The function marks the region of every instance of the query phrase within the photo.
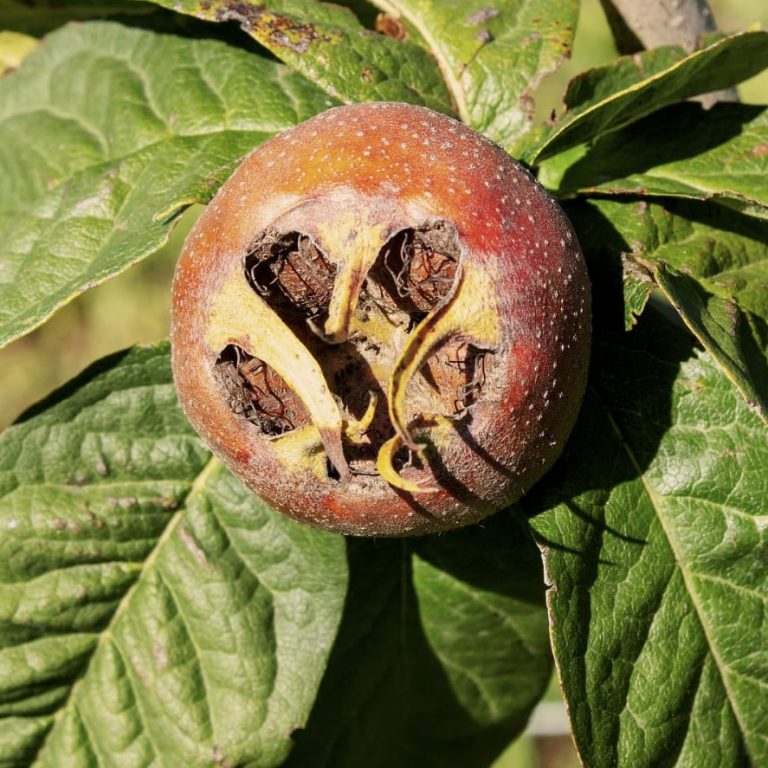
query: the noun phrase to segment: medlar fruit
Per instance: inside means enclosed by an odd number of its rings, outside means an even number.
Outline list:
[[[279,135],[250,154],[215,196],[186,240],[174,278],[172,331],[174,376],[183,407],[193,425],[227,466],[261,497],[296,520],[347,534],[392,535],[434,532],[472,523],[518,499],[555,462],[573,425],[584,390],[590,342],[590,290],[584,260],[570,224],[553,199],[506,152],[459,122],[426,109],[398,103],[369,103],[331,109]]]

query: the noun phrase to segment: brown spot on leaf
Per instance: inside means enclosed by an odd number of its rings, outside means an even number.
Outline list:
[[[498,9],[489,7],[474,12],[467,16],[467,23],[473,26],[477,26],[482,24],[499,15],[500,11]]]
[[[330,42],[331,38],[319,32],[315,26],[267,11],[264,6],[241,2],[225,4],[215,15],[215,19],[220,22],[234,20],[239,22],[245,31],[259,37],[266,37],[268,43],[275,47],[287,48],[299,54],[305,53],[316,39]]]
[[[167,665],[168,659],[167,654],[164,647],[158,643],[154,647],[154,653],[155,659],[157,663],[157,668],[160,670],[164,669]]]
[[[130,508],[138,504],[138,499],[134,497],[109,497],[106,501],[107,505],[111,507],[118,507],[126,509]]]
[[[377,17],[375,23],[375,30],[379,33],[397,40],[406,40],[408,36],[407,28],[404,22],[398,18],[381,12]]]
[[[210,565],[204,552],[200,547],[193,536],[186,528],[184,525],[179,525],[179,537],[184,545],[188,550],[205,570],[210,570]]]

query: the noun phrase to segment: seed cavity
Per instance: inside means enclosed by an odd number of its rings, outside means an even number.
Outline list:
[[[460,338],[451,338],[432,354],[423,365],[421,373],[440,393],[441,398],[448,404],[452,401],[453,415],[458,416],[478,400],[483,389],[486,379],[486,360],[489,350],[482,349]]]
[[[284,434],[311,422],[309,413],[301,401],[278,373],[263,361],[246,353],[237,346],[231,344],[224,349],[216,362],[216,370],[233,412],[255,425],[264,436],[271,437]]]
[[[289,315],[294,314],[304,319],[321,320],[327,313],[336,274],[336,267],[307,235],[299,232],[280,233],[269,229],[252,247],[245,259],[245,271],[249,284],[275,309]]]
[[[488,360],[499,338],[492,277],[475,265],[463,264],[457,231],[451,222],[437,220],[397,231],[380,247],[374,237],[360,238],[357,226],[322,234],[318,239],[334,252],[324,253],[313,236],[300,231],[282,232],[271,228],[262,233],[248,250],[239,276],[233,275],[213,309],[219,328],[209,341],[219,340],[216,373],[231,411],[255,426],[263,437],[278,440],[308,426],[317,427],[328,460],[322,474],[331,482],[347,482],[351,476],[379,476],[402,491],[416,493],[430,489],[429,463],[419,458],[435,428],[447,434],[483,395],[489,373]],[[339,312],[346,317],[342,335],[326,331]],[[411,429],[426,439],[425,445],[415,442]],[[343,291],[346,280],[359,286],[356,290]],[[350,265],[369,265],[355,273]]]
[[[417,228],[405,229],[395,234],[385,245],[371,276],[389,295],[396,306],[411,315],[423,316],[429,311],[446,300],[454,290],[460,254],[456,229],[447,221],[438,221]]]

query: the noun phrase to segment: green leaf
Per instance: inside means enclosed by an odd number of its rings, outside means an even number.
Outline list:
[[[0,436],[0,704],[0,763],[6,766],[175,765],[281,765],[292,746],[291,733],[307,720],[340,619],[348,577],[343,538],[303,527],[269,509],[219,466],[189,427],[177,403],[171,377],[167,343],[105,358]]]
[[[723,768],[768,764],[768,732],[765,725],[765,690],[768,685],[768,626],[764,620],[768,595],[768,507],[768,445],[762,425],[706,354],[692,349],[691,339],[647,311],[633,332],[596,340],[589,392],[574,434],[544,496],[525,500],[544,549],[554,647],[579,750],[585,765],[646,766],[672,765]]]
[[[529,130],[534,108],[532,96],[542,78],[554,70],[570,54],[579,5],[575,0],[505,0],[491,4],[481,0],[373,0],[379,7],[407,21],[416,28],[437,58],[461,118],[476,129],[514,152],[518,139]]]
[[[549,189],[556,189],[560,195],[605,193],[610,194],[638,193],[646,197],[675,196],[697,199],[712,199],[725,205],[768,218],[768,108],[740,104],[720,103],[706,111],[698,104],[688,103],[669,107],[639,121],[624,129],[599,138],[590,145],[563,153],[542,164],[540,179]]]
[[[614,95],[665,71],[686,57],[686,53],[681,46],[663,46],[657,48],[619,57],[605,65],[595,67],[578,74],[568,84],[563,99],[566,110],[573,111],[587,109]]]
[[[284,62],[326,91],[329,95],[346,103],[379,100],[420,104],[448,114],[453,113],[450,97],[433,58],[418,45],[393,39],[365,29],[350,10],[338,5],[320,3],[313,0],[271,0],[257,4],[251,4],[226,0],[155,0],[159,5],[214,22],[237,21],[247,33]]]
[[[478,526],[440,536],[394,541],[348,540],[350,587],[339,636],[306,731],[300,734],[287,766],[322,768],[452,767],[489,765],[522,728],[548,683],[551,667],[540,560],[524,522],[511,512],[503,512]]]
[[[652,75],[633,81],[626,66],[620,67],[618,71],[602,68],[589,80],[594,97],[590,98],[582,92],[570,97],[576,107],[562,116],[560,120],[545,136],[534,150],[529,150],[527,158],[531,163],[539,162],[569,148],[589,141],[601,135],[621,128],[666,106],[703,93],[730,87],[760,72],[768,66],[768,33],[761,31],[747,31],[723,38],[658,71],[652,66]],[[665,61],[662,55],[657,61]]]
[[[269,137],[332,104],[322,92],[280,66],[217,42],[165,36],[105,23],[70,26],[48,37],[41,47],[25,59],[18,73],[0,79],[0,345],[40,325],[57,307],[158,249],[167,239],[174,220],[186,205],[209,199],[240,158]]]
[[[766,222],[717,205],[671,200],[662,205],[636,201],[596,200],[571,206],[570,211],[586,254],[609,254],[609,258],[625,253],[651,276],[704,347],[711,353],[751,406],[768,422],[768,226]],[[637,285],[632,280],[625,285],[625,308],[633,302],[633,312],[640,308],[628,293],[637,291]]]
[[[635,260],[624,255],[622,259],[624,298],[624,330],[631,330],[643,312],[648,301],[651,296],[654,286],[653,278],[649,270]]]
[[[709,293],[701,282],[690,276],[670,268],[662,261],[653,270],[654,278],[661,289],[705,348],[709,350],[714,358],[741,392],[749,406],[768,423],[768,325],[763,319],[742,310],[736,302]]]

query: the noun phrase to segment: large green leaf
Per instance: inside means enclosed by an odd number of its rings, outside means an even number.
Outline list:
[[[256,4],[222,0],[155,0],[159,5],[214,22],[237,21],[245,31],[283,61],[325,90],[328,94],[346,103],[375,100],[399,101],[424,105],[445,113],[452,113],[451,100],[434,59],[420,46],[375,33],[363,27],[351,11],[339,5],[320,3],[315,0],[270,0]]]
[[[561,195],[580,193],[638,193],[646,197],[675,196],[698,199],[713,199],[726,205],[768,218],[768,109],[751,105],[721,103],[706,111],[699,104],[687,103],[669,107],[595,141],[559,155],[542,164],[540,181]]]
[[[642,308],[649,287],[636,277],[638,267],[660,287],[690,329],[711,353],[751,406],[768,422],[768,222],[716,205],[682,201],[666,201],[664,205],[636,201],[595,200],[588,203],[574,203],[569,208],[586,252],[616,258],[622,251],[634,265],[635,271],[630,270],[626,298],[636,312]]]
[[[337,643],[306,732],[297,736],[297,745],[287,764],[299,768],[390,768],[444,768],[488,765],[524,726],[531,710],[547,686],[551,665],[540,561],[524,522],[510,512],[501,513],[480,525],[462,531],[414,540],[390,541],[348,541],[351,577],[348,600]]]
[[[533,115],[533,93],[543,77],[554,70],[570,53],[580,4],[575,0],[505,0],[490,4],[483,0],[375,0],[376,5],[410,23],[418,30],[437,58],[460,115],[464,121],[513,152],[520,136],[528,131]]]
[[[74,296],[158,249],[166,240],[175,217],[189,203],[208,200],[238,159],[265,139],[331,105],[329,98],[301,77],[276,64],[216,42],[159,35],[106,23],[70,26],[50,36],[38,50],[27,57],[17,73],[0,79],[0,345],[32,329]]]
[[[653,312],[646,312],[633,332],[596,341],[591,383],[580,421],[545,495],[526,501],[544,548],[554,647],[578,746],[586,766],[737,768],[768,764],[768,725],[764,700],[768,681],[768,501],[768,442],[762,425],[710,359]]]
[[[526,160],[534,163],[609,132],[621,128],[666,106],[700,94],[732,86],[762,71],[768,64],[768,32],[748,31],[720,39],[678,61],[671,57],[669,66],[660,69],[655,65],[666,60],[663,56],[648,60],[651,74],[645,76],[642,68],[637,69],[637,80],[626,66],[617,69],[600,68],[597,74],[588,79],[589,87],[580,89],[571,98],[574,108],[565,112],[559,121],[548,131],[535,148],[527,151]]]
[[[0,717],[0,764],[7,766],[139,766],[280,765],[291,747],[291,733],[306,722],[340,619],[348,575],[343,538],[300,526],[268,508],[216,463],[189,427],[178,406],[171,380],[168,344],[135,350],[103,360],[0,437]]]

